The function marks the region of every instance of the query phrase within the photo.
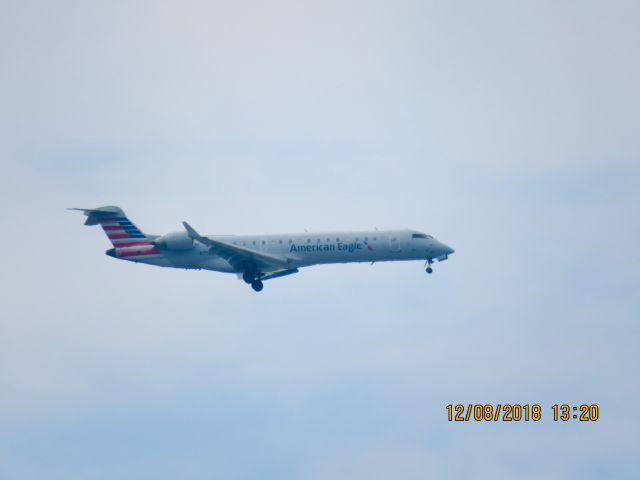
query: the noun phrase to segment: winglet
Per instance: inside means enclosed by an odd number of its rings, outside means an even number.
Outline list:
[[[195,240],[199,240],[203,237],[185,221],[182,222],[182,223],[189,237]]]

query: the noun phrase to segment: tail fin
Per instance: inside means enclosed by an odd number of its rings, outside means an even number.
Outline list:
[[[133,224],[119,207],[113,206],[107,206],[94,209],[73,208],[69,209],[83,211],[87,218],[84,225],[101,225],[105,233],[115,248],[123,248],[128,247],[150,245],[153,238],[146,235]]]

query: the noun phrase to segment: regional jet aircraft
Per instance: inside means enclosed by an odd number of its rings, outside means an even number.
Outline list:
[[[320,264],[414,260],[425,260],[426,273],[432,274],[432,262],[446,260],[455,250],[431,236],[414,230],[384,230],[286,234],[282,235],[205,236],[200,234],[186,222],[183,221],[184,231],[174,232],[159,236],[144,233],[134,225],[120,208],[112,206],[91,209],[72,208],[82,211],[87,218],[84,225],[100,225],[114,247],[104,252],[110,256],[119,259],[159,266],[189,269],[202,269],[236,274],[259,293],[263,288],[263,281],[297,273],[300,268]]]

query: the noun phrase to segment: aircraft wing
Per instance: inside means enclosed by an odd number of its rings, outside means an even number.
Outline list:
[[[269,254],[242,247],[206,237],[201,235],[197,232],[186,222],[182,222],[190,238],[196,240],[205,245],[209,246],[212,251],[229,262],[235,268],[239,271],[243,270],[247,264],[254,265],[263,270],[270,271],[279,270],[283,268],[291,268],[290,265],[293,259],[278,255]]]

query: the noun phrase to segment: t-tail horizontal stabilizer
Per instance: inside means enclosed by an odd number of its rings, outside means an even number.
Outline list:
[[[86,217],[85,225],[100,225],[112,244],[116,248],[124,248],[134,246],[139,246],[150,245],[149,241],[156,236],[149,236],[144,233],[131,222],[122,209],[116,206],[106,206],[92,209],[78,208],[70,208],[70,210],[82,211]]]
[[[68,210],[82,211],[87,218],[84,225],[96,225],[100,223],[99,220],[101,218],[116,217],[125,217],[124,213],[119,207],[113,206],[108,206],[106,207],[101,207],[92,209],[80,208],[68,208]]]

